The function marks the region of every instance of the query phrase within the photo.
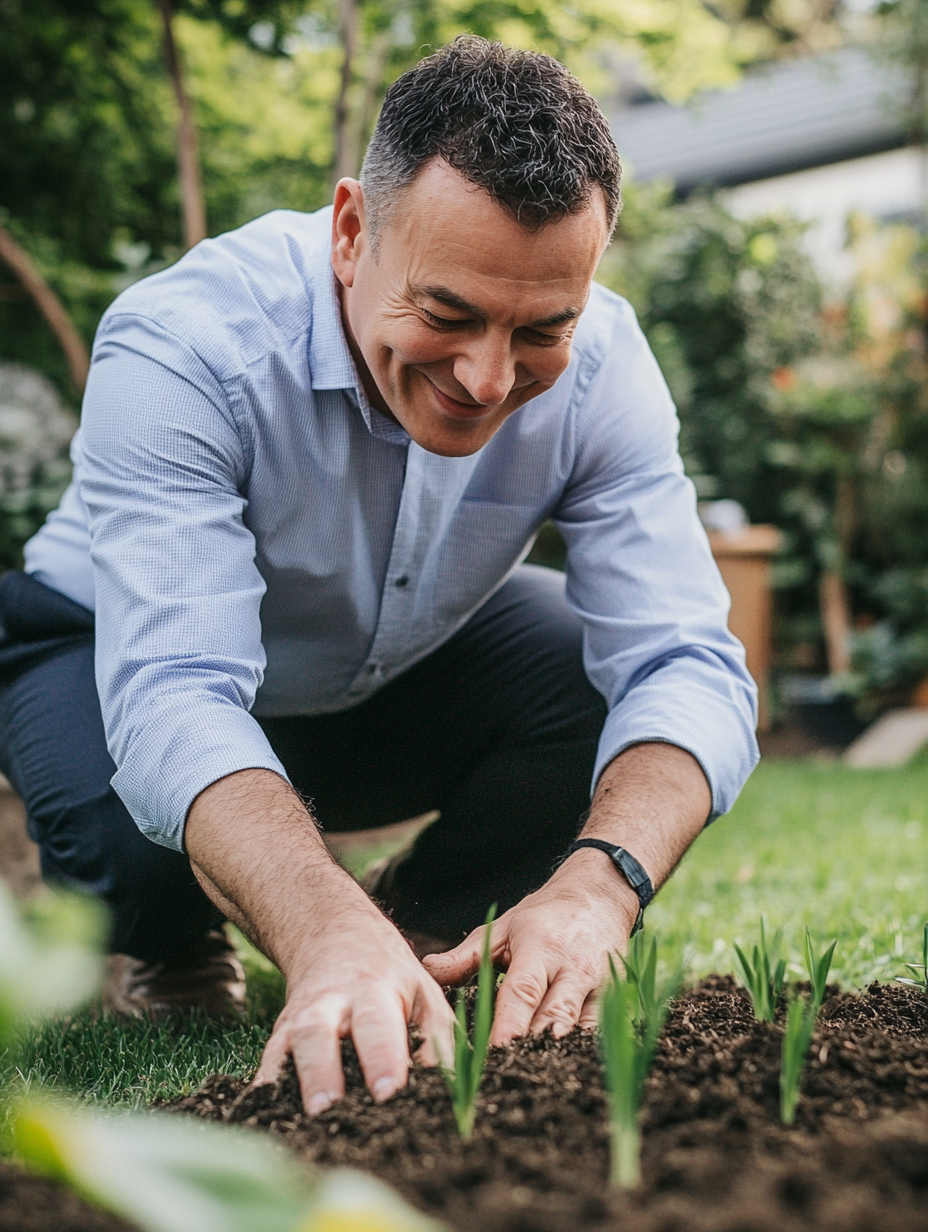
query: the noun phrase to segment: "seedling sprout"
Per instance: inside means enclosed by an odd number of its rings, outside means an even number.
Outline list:
[[[924,994],[928,995],[928,923],[926,921],[923,932],[923,962],[919,964],[906,963],[907,967],[914,972],[921,972],[921,978],[901,977],[896,977],[896,981],[906,985],[913,986],[920,989]]]
[[[810,1047],[816,1021],[818,1008],[815,1001],[796,998],[790,1002],[784,1031],[780,1080],[780,1110],[782,1122],[788,1126],[794,1123],[799,1096],[799,1089],[804,1063]]]
[[[670,1000],[679,982],[679,973],[659,987],[656,979],[657,959],[656,941],[652,938],[649,947],[639,934],[631,942],[625,965],[625,977],[620,977],[610,956],[610,977],[602,993],[600,1008],[600,1035],[609,1104],[612,1146],[611,1155],[611,1184],[622,1189],[632,1189],[640,1185],[640,1133],[638,1117],[645,1081]]]
[[[451,1097],[456,1124],[462,1139],[470,1139],[473,1133],[476,1109],[476,1098],[482,1082],[494,1013],[496,981],[491,956],[491,941],[492,925],[496,912],[496,903],[487,913],[482,955],[478,976],[472,1040],[469,1036],[466,1018],[466,993],[464,989],[458,989],[455,1012],[454,1057],[453,1069],[443,1064],[442,1069]]]
[[[807,926],[805,931],[804,946],[804,958],[812,989],[812,1000],[816,1013],[820,1010],[823,1003],[827,984],[827,980],[837,940],[832,941],[829,947],[824,951],[820,957],[816,958],[810,931]]]
[[[752,956],[749,960],[739,945],[733,944],[741,976],[752,1000],[755,1016],[758,1021],[773,1022],[778,998],[785,984],[786,960],[779,956],[782,939],[782,929],[777,929],[768,947],[764,917],[760,918],[760,944],[753,947]]]

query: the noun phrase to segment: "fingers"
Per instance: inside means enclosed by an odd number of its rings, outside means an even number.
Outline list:
[[[600,994],[600,990],[596,989],[589,993],[584,1002],[579,1018],[578,1024],[581,1028],[589,1030],[596,1030],[599,1026]]]
[[[259,1086],[276,1082],[289,1053],[289,1046],[286,1040],[284,1031],[275,1030],[269,1039],[262,1055],[261,1063],[252,1081],[252,1086]]]
[[[423,1041],[417,1051],[415,1058],[417,1062],[427,1066],[433,1066],[438,1064],[447,1069],[453,1068],[454,1050],[454,1015],[443,994],[439,990],[435,996],[429,989],[415,1017]]]
[[[304,1107],[309,1115],[316,1116],[344,1095],[344,1078],[341,1065],[341,1038],[346,1032],[348,1010],[344,998],[330,994],[318,999],[300,1015],[299,1024],[290,1031],[289,1050],[292,1054],[299,1082]]]
[[[578,1023],[589,995],[591,982],[575,969],[561,969],[551,982],[531,1022],[530,1030],[535,1034],[550,1028],[555,1038],[560,1038],[569,1033]]]
[[[512,964],[499,990],[490,1042],[494,1046],[500,1046],[519,1036],[528,1034],[534,1017],[548,989],[548,978],[543,953],[522,951],[514,954]]]
[[[484,926],[480,926],[455,948],[444,953],[427,955],[422,961],[425,968],[438,984],[446,986],[463,984],[479,970],[483,948]]]
[[[410,1064],[406,1017],[399,997],[391,990],[378,988],[361,1004],[355,1007],[351,1021],[351,1032],[367,1087],[376,1101],[384,1102],[406,1083]]]

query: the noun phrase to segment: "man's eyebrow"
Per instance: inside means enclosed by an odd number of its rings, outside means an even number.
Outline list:
[[[419,285],[412,288],[414,293],[426,296],[447,307],[470,315],[484,320],[484,314],[475,306],[449,289],[438,285]],[[536,328],[550,327],[570,322],[579,318],[584,309],[575,307],[568,307],[544,319],[533,322],[531,327]]]

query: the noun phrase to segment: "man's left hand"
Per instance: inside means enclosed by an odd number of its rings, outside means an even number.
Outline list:
[[[495,967],[507,972],[498,996],[491,1043],[497,1046],[521,1035],[541,1032],[550,1027],[556,1038],[565,1035],[576,1025],[591,1028],[597,1024],[597,992],[609,974],[609,955],[624,955],[638,912],[638,900],[600,851],[584,850],[576,852],[541,889],[525,898],[492,925],[491,952]],[[423,964],[439,984],[463,984],[479,969],[485,929],[482,925],[451,951],[426,957]]]

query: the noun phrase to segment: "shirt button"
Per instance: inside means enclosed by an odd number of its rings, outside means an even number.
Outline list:
[[[396,588],[403,588],[407,586],[410,580],[407,575],[403,575],[396,579],[395,584]]]
[[[368,675],[374,675],[378,672],[380,665],[378,664],[368,664],[367,669]]]

